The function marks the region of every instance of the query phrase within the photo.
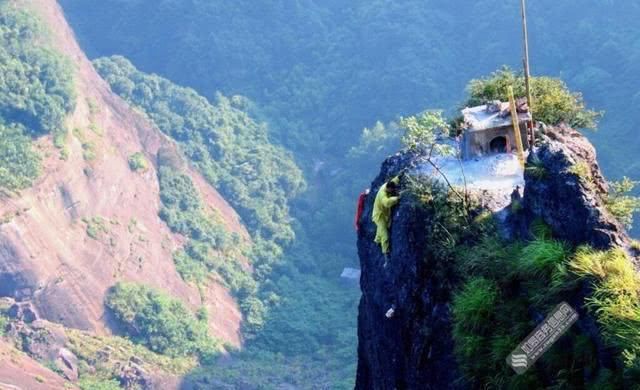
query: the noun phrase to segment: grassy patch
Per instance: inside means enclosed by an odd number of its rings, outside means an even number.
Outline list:
[[[564,243],[553,240],[543,240],[539,239],[531,242],[522,249],[520,258],[517,267],[518,272],[523,275],[534,278],[548,276],[566,259],[570,252],[568,247]]]
[[[581,247],[576,253],[569,265],[570,271],[579,276],[593,280],[594,292],[587,301],[587,305],[596,316],[603,329],[603,333],[608,340],[618,348],[635,354],[640,353],[640,298],[637,294],[640,290],[640,278],[633,267],[625,252],[621,249],[614,249],[607,251],[597,251],[587,247]]]
[[[9,319],[5,316],[2,314],[0,314],[0,337],[4,336],[6,331],[6,328],[9,323]]]
[[[128,163],[131,170],[135,172],[144,171],[148,170],[149,164],[143,153],[137,152],[128,157]]]
[[[89,141],[82,143],[83,157],[86,161],[94,161],[96,157],[96,148],[94,142],[90,141]]]
[[[472,279],[466,283],[462,290],[454,297],[453,304],[453,315],[456,325],[463,327],[467,330],[471,331],[475,331],[484,326],[490,321],[498,298],[498,290],[495,282],[480,277]],[[470,344],[475,344],[472,340]]]
[[[542,219],[538,218],[531,223],[530,230],[531,233],[534,238],[540,240],[551,240],[553,237],[553,233],[551,227],[545,223]]]
[[[473,387],[502,388],[539,388],[551,386],[573,389],[590,388],[621,388],[628,383],[634,372],[633,367],[640,366],[636,356],[640,350],[640,311],[638,293],[640,286],[632,265],[621,248],[603,252],[584,247],[575,249],[562,242],[553,239],[550,228],[538,219],[530,226],[532,241],[521,243],[506,243],[490,232],[462,245],[454,261],[463,282],[455,294],[452,307],[455,354],[464,375]],[[605,339],[619,354],[620,369],[611,371],[599,365],[597,361],[594,340],[575,326],[566,334],[524,375],[516,377],[504,363],[506,357],[539,322],[531,313],[543,316],[562,300],[571,301],[582,294],[581,284],[583,280],[591,281],[594,291],[585,299],[585,304],[597,320]]]
[[[95,240],[99,240],[103,233],[108,233],[109,231],[106,221],[101,216],[96,216],[89,219],[83,217],[83,222],[87,223],[86,231],[87,235],[91,238]]]
[[[197,360],[193,356],[181,357],[171,357],[155,353],[141,345],[132,342],[122,337],[110,336],[98,336],[78,330],[68,329],[66,333],[69,339],[69,347],[80,360],[86,362],[96,362],[100,372],[106,378],[116,371],[118,363],[127,362],[134,356],[144,361],[143,368],[148,367],[158,369],[169,374],[178,375],[183,375],[197,366]]]
[[[97,377],[88,376],[84,376],[79,380],[78,385],[81,390],[121,390],[121,387],[118,381],[114,379],[104,379]]]
[[[592,174],[591,169],[587,163],[582,161],[578,161],[567,169],[567,173],[568,172],[578,177],[581,183],[585,185],[592,185]]]

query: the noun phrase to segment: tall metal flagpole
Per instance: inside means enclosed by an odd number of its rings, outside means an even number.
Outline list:
[[[528,37],[528,33],[526,11],[526,0],[521,0],[521,7],[523,26],[524,52],[524,62],[525,82],[527,98],[527,102],[530,112],[532,112],[533,105],[532,104],[532,98],[530,82],[529,52]],[[533,126],[533,119],[529,125],[530,127],[531,136],[532,140],[531,145],[533,145],[533,141],[535,141],[535,136]]]

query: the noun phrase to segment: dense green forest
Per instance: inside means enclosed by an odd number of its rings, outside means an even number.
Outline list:
[[[4,1],[0,1],[0,190],[16,191],[28,187],[38,176],[40,169],[40,156],[32,144],[35,137],[54,132],[62,132],[65,116],[74,106],[74,98],[70,65],[65,58],[47,48],[44,28],[36,19],[26,13],[18,11]]]
[[[96,62],[116,92],[144,110],[164,131],[182,143],[185,153],[212,183],[220,183],[225,194],[241,212],[252,233],[283,248],[285,254],[262,272],[262,288],[274,296],[260,295],[267,306],[262,330],[238,360],[244,363],[228,369],[249,375],[274,361],[329,370],[337,382],[349,383],[355,363],[355,305],[357,292],[335,285],[342,267],[357,265],[351,215],[359,192],[368,185],[383,157],[397,149],[400,130],[395,118],[429,109],[460,107],[464,103],[466,82],[491,73],[505,64],[517,70],[521,67],[519,2],[383,0],[350,2],[302,0],[293,2],[217,1],[194,0],[189,2],[108,0],[97,3],[78,0],[60,1],[90,58],[122,54],[143,72],[161,77],[138,73],[121,57]],[[635,135],[634,122],[639,119],[640,85],[634,71],[640,52],[639,4],[621,0],[574,2],[537,1],[529,4],[533,74],[561,77],[572,90],[580,90],[589,108],[606,111],[596,131],[585,132],[597,145],[604,170],[611,179],[637,175],[640,138]],[[257,131],[251,123],[247,134],[260,134],[259,145],[267,137],[291,152],[295,162],[264,167],[294,178],[274,179],[259,177],[254,182],[274,191],[252,204],[249,189],[232,179],[252,173],[239,172],[235,155],[216,150],[219,139],[223,148],[232,148],[237,139],[216,138],[207,132],[220,124],[207,118],[200,122],[172,103],[187,100],[200,107],[195,116],[208,118],[228,106],[267,126]],[[590,128],[596,114],[573,123]],[[306,188],[294,165],[302,167]],[[190,87],[196,91],[174,88],[173,83]],[[262,212],[257,203],[272,208]],[[238,148],[251,147],[239,141]]]

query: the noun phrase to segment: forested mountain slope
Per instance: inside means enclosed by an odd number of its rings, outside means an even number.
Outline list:
[[[211,330],[232,344],[240,345],[240,315],[237,305],[225,288],[213,282],[209,290],[211,300],[203,301],[197,289],[181,279],[172,261],[173,251],[181,245],[182,238],[174,234],[159,217],[161,202],[155,162],[158,150],[162,147],[176,149],[166,138],[113,94],[97,74],[78,46],[57,4],[53,1],[40,1],[34,4],[17,3],[21,7],[35,12],[42,21],[42,29],[51,32],[48,39],[53,55],[59,56],[69,74],[73,104],[52,135],[37,139],[37,151],[42,157],[40,174],[30,187],[20,191],[19,195],[10,193],[4,196],[0,211],[4,218],[1,228],[2,246],[2,295],[32,300],[43,318],[77,328],[105,332],[108,317],[103,304],[106,292],[115,282],[123,280],[141,282],[169,291],[189,305],[194,311],[203,304],[223,315],[212,317]],[[193,173],[199,190],[210,202],[208,206],[219,210],[226,229],[247,239],[247,233],[233,210],[215,190]],[[145,168],[137,171],[130,168],[129,158],[137,153],[146,161]],[[6,124],[18,117],[11,112],[2,115]],[[52,145],[53,136],[60,147]],[[30,129],[30,122],[22,122]]]
[[[281,250],[293,237],[287,202],[304,186],[300,171],[286,152],[268,141],[266,126],[249,115],[241,97],[230,99],[219,95],[220,105],[214,109],[207,100],[185,90],[176,90],[177,101],[154,105],[159,115],[148,117],[114,94],[81,50],[56,1],[0,1],[0,297],[0,357],[11,362],[3,365],[1,385],[34,388],[73,388],[75,381],[84,389],[124,387],[178,388],[183,376],[199,364],[210,363],[229,350],[240,348],[264,326],[268,294],[257,295]],[[189,130],[209,143],[210,150],[199,149],[199,143],[183,144]],[[166,121],[188,123],[183,134],[164,133]],[[179,108],[198,106],[200,116],[187,116]],[[178,111],[165,118],[166,108]],[[224,198],[215,187],[223,188]],[[278,295],[269,293],[274,302]]]

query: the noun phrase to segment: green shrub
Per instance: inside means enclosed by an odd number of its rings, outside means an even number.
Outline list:
[[[83,158],[87,161],[91,161],[95,160],[96,156],[96,149],[95,145],[92,141],[82,142],[83,156]]]
[[[550,125],[557,125],[563,123],[576,128],[596,128],[598,119],[602,116],[602,113],[586,109],[582,94],[571,92],[562,80],[548,77],[532,77],[531,86],[533,102],[532,112],[534,120],[543,122]],[[526,96],[524,77],[517,74],[505,67],[485,78],[472,80],[468,86],[469,98],[466,103],[469,106],[476,106],[494,100],[508,101],[508,88],[513,85],[515,96],[520,97]]]
[[[592,181],[592,174],[591,169],[587,163],[582,161],[580,161],[569,167],[567,171],[572,174],[578,177],[581,182],[586,185],[590,185]]]
[[[68,133],[66,130],[60,130],[55,132],[54,131],[54,135],[53,142],[55,147],[60,150],[59,158],[64,161],[68,160],[69,154],[69,149],[67,145],[67,141]]]
[[[57,131],[54,133],[53,142],[54,146],[59,149],[63,149],[65,147],[67,139],[68,133],[69,132],[62,130],[64,131]]]
[[[198,190],[189,176],[168,167],[159,167],[160,195],[163,205],[159,215],[174,232],[182,234],[189,238],[209,244],[213,249],[224,250],[229,242],[229,238],[223,226],[214,222],[212,217],[205,212],[204,205]]]
[[[131,170],[135,172],[144,171],[148,170],[149,164],[145,157],[143,153],[137,152],[133,154],[128,158],[128,163]]]
[[[107,294],[105,304],[112,311],[116,318],[124,327],[129,335],[133,340],[146,346],[153,351],[171,356],[183,356],[191,354],[209,352],[215,348],[215,344],[208,334],[207,323],[200,321],[178,300],[169,296],[165,293],[142,285],[130,283],[118,283]]]
[[[637,183],[625,177],[620,181],[610,183],[610,191],[605,200],[605,204],[610,213],[622,223],[628,227],[633,226],[633,217],[634,213],[640,210],[640,197],[630,195]]]
[[[41,160],[38,154],[33,149],[30,137],[26,136],[22,127],[17,125],[5,126],[0,120],[0,190],[17,191],[29,187],[38,176],[40,172],[40,166]]]
[[[109,231],[105,221],[101,216],[97,216],[90,219],[82,219],[87,224],[86,231],[87,235],[91,238],[95,240],[99,240],[103,233],[108,233]]]

